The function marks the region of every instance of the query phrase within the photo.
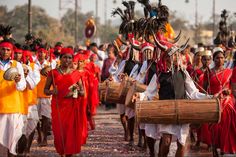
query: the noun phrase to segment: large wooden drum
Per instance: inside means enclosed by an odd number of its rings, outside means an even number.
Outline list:
[[[105,81],[101,83],[99,83],[99,98],[101,102],[104,102],[105,101],[105,97],[107,85],[106,81]]]
[[[210,123],[217,123],[220,121],[220,117],[221,113],[219,101],[216,99],[196,100],[183,99],[179,100],[168,100],[146,101],[140,101],[136,102],[136,109],[135,107],[136,117],[137,121],[143,123],[166,124],[182,124],[191,123],[195,124]]]
[[[125,103],[126,106],[131,108],[134,109],[135,109],[135,102],[132,102],[132,99],[135,93],[138,92],[144,92],[146,90],[147,86],[143,84],[137,82],[133,84],[129,89],[126,96]]]
[[[106,90],[102,90],[101,92],[100,90],[99,97],[99,98],[101,102],[105,102],[105,98]]]
[[[116,82],[109,81],[107,84],[106,92],[105,97],[105,102],[110,103],[120,103],[119,91],[120,83]]]
[[[127,93],[129,89],[133,83],[133,81],[134,79],[130,77],[124,77],[124,78],[121,83],[119,89],[119,97],[126,97]]]
[[[107,81],[103,81],[105,82],[99,83],[99,88],[98,86],[99,91],[102,90],[106,90],[107,85]]]

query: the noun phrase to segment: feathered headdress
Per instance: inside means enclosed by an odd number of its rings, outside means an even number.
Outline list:
[[[12,29],[13,27],[9,25],[5,26],[4,25],[0,25],[0,36],[3,36],[4,39],[9,39],[13,38],[11,37],[12,33]]]

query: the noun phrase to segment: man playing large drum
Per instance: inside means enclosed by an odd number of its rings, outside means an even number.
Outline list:
[[[181,54],[178,53],[178,49],[171,48],[166,52],[162,52],[162,64],[166,64],[166,68],[159,69],[160,71],[158,81],[160,85],[159,94],[159,100],[178,99],[188,99],[186,98],[195,99],[206,99],[211,97],[201,93],[197,89],[187,71],[181,68]],[[175,125],[170,124],[170,125],[161,124],[157,127],[159,127],[159,133],[161,134],[161,138],[159,152],[159,157],[163,157],[167,156],[169,152],[169,148],[172,140],[177,140],[177,147],[176,156],[180,157],[184,156],[184,149],[186,141],[189,131],[189,124]]]
[[[205,99],[211,97],[201,93],[200,93],[198,89],[195,87],[194,83],[186,70],[182,66],[182,56],[178,52],[180,48],[174,47],[173,48],[169,48],[167,52],[162,52],[160,60],[158,64],[158,73],[156,79],[159,85],[157,85],[156,88],[159,86],[158,96],[160,100],[176,99],[188,99],[186,98],[195,99]],[[176,156],[180,157],[184,156],[184,148],[189,131],[189,124],[184,124],[180,125],[172,124],[167,125],[165,124],[157,124],[157,128],[151,127],[147,127],[147,131],[151,134],[149,136],[154,140],[160,138],[159,153],[159,157],[165,157],[169,154],[170,145],[172,140],[176,140],[178,148],[177,147]],[[148,91],[149,88],[147,88],[146,93],[150,93],[150,90]],[[153,142],[153,146],[148,146],[151,148],[155,147]],[[152,152],[151,156],[155,156]],[[153,131],[157,131],[154,134]],[[146,125],[145,128],[146,130]]]

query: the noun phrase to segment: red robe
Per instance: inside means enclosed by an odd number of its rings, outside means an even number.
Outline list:
[[[100,68],[92,62],[91,62],[86,65],[86,69],[90,72],[90,76],[89,77],[91,78],[89,82],[90,83],[89,88],[90,86],[89,92],[90,90],[90,94],[88,96],[88,103],[90,106],[90,113],[93,117],[96,113],[96,109],[99,103],[99,97],[98,88],[99,82],[98,77],[100,74]]]
[[[186,69],[193,80],[197,82],[199,81],[199,77],[203,72],[200,68],[196,69],[195,69],[194,65],[189,64],[187,67],[187,69]]]
[[[230,153],[236,153],[236,109],[235,104],[233,101],[233,96],[231,95],[225,96],[227,95],[220,94],[224,97],[220,99],[221,111],[221,118],[220,123],[209,126],[209,128],[211,132],[213,140],[213,145],[220,148],[221,152],[232,154]],[[224,69],[223,71],[216,73],[215,74],[214,69],[210,74],[210,78],[208,92],[213,95],[220,92],[221,93],[222,89],[227,88],[225,89],[230,89],[230,81],[232,73],[232,69]]]
[[[202,124],[200,128],[197,129],[197,140],[200,142],[202,142],[208,145],[209,146],[213,145],[212,144],[212,135],[209,129],[209,125],[207,124]],[[203,91],[202,89],[205,87],[203,87],[204,77],[205,74],[203,73],[205,72],[200,69],[199,69],[195,70],[195,71],[192,76],[194,78],[198,85],[195,86],[199,89],[200,92],[204,92]]]
[[[66,74],[64,75],[60,73],[59,73],[57,69],[53,69],[48,75],[48,77],[52,77],[54,81],[56,87],[58,91],[58,94],[52,96],[51,106],[52,110],[52,129],[54,136],[54,142],[56,150],[60,155],[67,154],[76,154],[80,152],[81,151],[82,139],[82,129],[84,125],[84,119],[87,118],[83,116],[83,112],[82,107],[83,105],[78,97],[78,100],[71,97],[69,98],[65,98],[65,97],[69,92],[69,87],[75,83],[78,82],[79,78],[81,77],[80,74],[75,71],[70,74]]]
[[[91,91],[92,82],[90,82],[91,78],[91,73],[87,70],[85,69],[81,71],[76,70],[77,74],[78,72],[81,77],[79,78],[82,80],[84,87],[85,94],[84,97],[80,97],[80,98],[76,100],[83,103],[82,107],[83,119],[82,137],[82,144],[86,144],[86,140],[88,135],[88,127],[87,123],[88,121],[87,112],[89,108],[90,110],[90,106],[91,108],[89,101],[90,103],[90,96],[93,95],[93,91]]]

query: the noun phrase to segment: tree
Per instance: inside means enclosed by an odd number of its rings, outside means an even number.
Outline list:
[[[58,20],[49,16],[48,15],[45,10],[40,7],[34,6],[32,6],[32,24],[33,34],[34,34],[39,37],[52,44],[58,41],[63,41],[67,42],[65,43],[70,45],[73,40],[73,38],[72,37],[67,35],[63,32],[62,32],[60,28],[60,24]],[[0,23],[6,25],[10,25],[14,27],[13,32],[13,36],[16,41],[23,44],[24,42],[24,37],[27,32],[28,24],[28,8],[27,4],[22,6],[17,6],[12,10],[7,12],[7,8],[3,6],[0,6]]]
[[[98,18],[99,19],[95,19],[97,31],[96,33],[96,37],[100,38],[101,42],[108,42],[114,40],[115,37],[118,32],[118,29],[112,26],[111,27],[111,22],[109,22],[105,25],[103,24],[102,26],[100,23],[100,19]],[[69,9],[64,15],[61,20],[62,26],[63,31],[71,36],[74,36],[75,31],[74,30],[75,26],[74,11],[71,9]],[[85,25],[86,21],[90,18],[94,16],[93,14],[95,13],[91,12],[85,13],[78,12],[77,18],[78,22],[78,26],[77,28],[79,33],[78,36],[78,41],[79,39],[80,43],[84,43],[85,39],[84,35]],[[94,38],[93,38],[90,40],[94,40]]]
[[[188,20],[187,22],[184,18],[180,17],[179,16],[175,11],[174,12],[170,12],[169,21],[172,26],[176,32],[176,30],[187,30],[188,28],[187,23],[188,25]]]
[[[117,38],[118,32],[119,31],[118,27],[111,26],[111,20],[110,22],[109,20],[107,25],[101,25],[101,26],[98,32],[98,36],[99,36],[102,42],[111,42]]]

